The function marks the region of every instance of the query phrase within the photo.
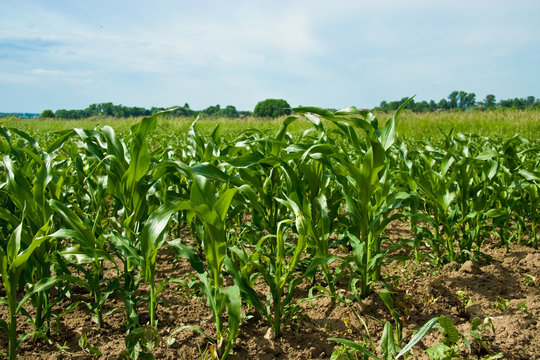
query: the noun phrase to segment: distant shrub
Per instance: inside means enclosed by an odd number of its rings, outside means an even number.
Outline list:
[[[55,116],[54,112],[52,110],[46,109],[48,110],[45,110],[41,113],[40,118],[54,118]]]
[[[277,117],[290,114],[290,105],[285,100],[281,99],[268,99],[259,102],[255,107],[253,114],[253,116],[258,117]]]
[[[237,109],[236,110],[235,106],[230,105],[225,108],[221,109],[214,114],[217,117],[238,118],[239,116]]]

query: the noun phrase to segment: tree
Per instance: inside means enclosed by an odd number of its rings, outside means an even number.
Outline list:
[[[524,99],[518,98],[514,98],[512,102],[512,107],[515,109],[524,109],[526,105],[526,101]]]
[[[220,117],[235,118],[239,117],[239,115],[235,107],[231,105],[230,105],[223,109],[222,109],[215,113],[215,116]]]
[[[474,106],[476,102],[476,94],[474,93],[469,93],[465,95],[464,102],[464,106],[468,108],[474,107]]]
[[[201,111],[202,114],[207,114],[205,115],[211,116],[215,114],[216,113],[221,110],[220,105],[218,104],[215,106],[210,106],[204,110]]]
[[[106,116],[114,116],[114,105],[110,102],[106,102],[108,103],[103,103],[101,104],[102,114]]]
[[[253,116],[258,117],[277,117],[290,114],[290,105],[285,100],[281,99],[268,99],[259,102],[255,107],[253,114]]]
[[[445,99],[444,98],[440,100],[438,104],[438,108],[443,109],[448,109],[449,107],[449,102]]]
[[[458,97],[459,93],[458,91],[454,91],[448,96],[449,102],[448,107],[452,109],[453,108],[457,108],[458,104]]]
[[[461,108],[465,108],[466,106],[466,102],[467,92],[463,91],[459,91],[458,94],[458,101],[459,99],[458,107]]]
[[[488,94],[485,99],[484,101],[486,108],[491,108],[495,107],[496,103],[496,99],[495,95],[491,94]]]
[[[54,118],[55,116],[54,112],[52,110],[46,109],[48,110],[45,110],[41,113],[40,118]]]

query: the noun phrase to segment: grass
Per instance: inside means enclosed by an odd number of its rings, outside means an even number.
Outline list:
[[[507,139],[517,134],[529,140],[536,140],[540,138],[540,110],[524,110],[498,109],[493,111],[458,111],[434,113],[415,113],[408,111],[402,112],[397,125],[400,136],[405,138],[418,139],[439,139],[443,137],[441,131],[447,134],[451,131],[455,133],[471,133],[495,139]],[[11,119],[8,126],[19,128],[39,138],[39,134],[75,128],[91,129],[97,126],[110,125],[120,135],[127,135],[131,126],[138,122],[141,118],[124,118],[102,117],[79,120],[49,119]],[[219,124],[222,137],[233,137],[245,130],[251,128],[259,130],[265,133],[274,133],[281,125],[283,118],[275,119],[264,119],[249,117],[241,119],[211,118],[204,118],[199,121],[198,129],[201,134],[208,134]],[[157,134],[174,134],[181,137],[188,132],[190,124],[195,118],[176,118],[166,117],[159,120]],[[287,128],[295,137],[301,135],[309,126],[308,121],[297,121]],[[394,114],[376,113],[377,118],[382,122]]]

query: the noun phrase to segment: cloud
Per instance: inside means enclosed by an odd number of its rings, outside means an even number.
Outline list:
[[[31,72],[32,74],[40,76],[66,76],[66,72],[61,70],[52,70],[38,69],[35,69],[31,70]]]

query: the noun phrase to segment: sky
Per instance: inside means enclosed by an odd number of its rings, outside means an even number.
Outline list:
[[[83,109],[94,103],[110,102],[127,106],[166,107],[188,103],[192,109],[203,109],[212,105],[233,105],[239,110],[252,110],[259,101],[269,98],[286,99],[291,106],[347,107],[372,108],[384,100],[397,100],[416,94],[416,101],[445,98],[454,90],[474,92],[478,101],[493,93],[498,100],[532,95],[540,98],[540,0],[381,0],[377,1],[349,0],[176,0],[0,0],[0,112],[40,112],[46,109]]]

